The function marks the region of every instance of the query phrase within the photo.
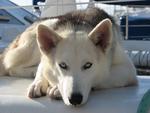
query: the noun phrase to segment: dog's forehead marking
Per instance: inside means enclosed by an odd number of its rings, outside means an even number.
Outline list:
[[[71,33],[67,35],[68,37],[69,38],[65,38],[64,41],[61,42],[58,47],[57,53],[56,57],[57,56],[59,60],[63,60],[65,63],[65,61],[70,63],[69,64],[75,63],[73,64],[79,63],[77,64],[82,64],[87,61],[92,60],[95,58],[96,53],[94,49],[95,49],[93,44],[88,38],[88,34],[84,32],[80,31],[76,31],[78,32],[69,32]]]

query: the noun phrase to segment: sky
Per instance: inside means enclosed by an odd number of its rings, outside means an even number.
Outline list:
[[[9,0],[21,6],[32,5],[32,0]],[[76,2],[88,2],[90,0],[76,0]],[[54,1],[55,0],[53,0],[53,1]]]
[[[32,0],[9,0],[21,6],[32,5]]]
[[[32,5],[32,0],[9,0],[21,6],[28,6],[28,5]],[[101,4],[101,6],[100,7],[103,8],[104,10],[107,10],[108,13],[113,14],[113,9],[115,8],[111,6],[110,5],[108,6],[108,5],[103,5]],[[80,2],[88,2],[89,0],[76,0],[77,3],[80,3]],[[83,6],[78,6],[82,8]],[[55,1],[55,0],[52,0],[52,1]],[[58,1],[61,1],[61,0],[58,0]],[[62,0],[63,1],[63,0]]]

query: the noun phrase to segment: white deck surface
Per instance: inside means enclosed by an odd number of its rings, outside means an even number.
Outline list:
[[[104,90],[92,92],[87,103],[83,106],[79,107],[71,107],[64,105],[63,101],[50,100],[48,97],[44,97],[36,99],[30,99],[25,96],[27,87],[31,82],[33,80],[29,79],[10,77],[0,77],[0,113],[136,113],[138,105],[145,92],[150,88],[150,77],[144,77],[146,76],[142,77],[138,77],[139,79],[139,86],[133,87],[118,88],[114,89]]]

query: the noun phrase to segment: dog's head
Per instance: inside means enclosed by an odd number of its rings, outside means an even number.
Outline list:
[[[112,39],[111,38],[112,22],[108,19],[104,19],[106,20],[101,21],[89,34],[83,31],[77,31],[77,32],[70,30],[65,30],[61,32],[57,33],[43,25],[39,25],[38,30],[38,44],[43,55],[47,55],[46,56],[48,59],[53,60],[53,68],[56,73],[57,73],[56,77],[58,78],[58,84],[59,90],[66,105],[79,105],[83,104],[87,101],[89,93],[92,87],[98,83],[97,79],[100,79],[101,75],[104,76],[103,75],[106,71],[104,59],[106,59],[105,56],[106,52],[110,45]]]

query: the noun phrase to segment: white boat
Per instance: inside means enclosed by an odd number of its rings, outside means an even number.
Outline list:
[[[0,53],[16,36],[16,35],[20,34],[20,33],[25,30],[24,29],[33,23],[37,18],[37,17],[28,11],[22,8],[14,8],[12,7],[17,7],[17,5],[12,2],[8,0],[0,0]]]

